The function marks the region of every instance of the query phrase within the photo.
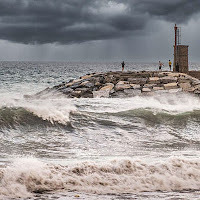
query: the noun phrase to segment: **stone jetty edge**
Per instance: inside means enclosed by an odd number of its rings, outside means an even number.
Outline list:
[[[150,71],[152,72],[146,71],[136,72],[131,71],[129,72],[114,72],[98,73],[94,73],[88,74],[77,79],[66,82],[53,87],[54,88],[48,88],[43,91],[36,94],[38,96],[52,91],[61,93],[65,95],[69,98],[101,98],[130,97],[142,95],[152,95],[156,93],[172,93],[185,92],[192,93],[199,96],[200,94],[200,80],[188,75],[183,73],[166,72]]]

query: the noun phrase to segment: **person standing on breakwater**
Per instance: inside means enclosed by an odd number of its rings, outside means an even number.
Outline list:
[[[163,62],[162,64],[161,61],[159,61],[159,71],[163,70],[162,69],[162,66],[164,66]]]
[[[124,67],[125,65],[124,61],[121,63],[122,67],[122,73],[124,71]]]
[[[169,59],[169,66],[171,72],[171,67],[172,63]]]

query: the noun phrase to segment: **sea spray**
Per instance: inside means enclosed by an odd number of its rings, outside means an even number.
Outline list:
[[[16,99],[10,98],[12,99],[4,97],[0,103],[0,109],[4,109],[5,111],[5,108],[14,109],[20,111],[20,107],[32,113],[36,116],[42,118],[43,120],[47,120],[51,122],[52,123],[56,122],[60,123],[65,124],[69,122],[69,118],[70,112],[76,111],[76,107],[72,104],[71,100],[61,96],[58,97],[50,95],[45,98],[39,99],[41,98],[35,99],[15,98]],[[21,117],[16,116],[16,119]],[[17,115],[17,113],[14,114]]]
[[[81,99],[75,100],[75,101],[80,108],[81,110],[90,112],[101,113],[115,113],[132,110],[143,108],[144,109],[150,109],[156,113],[161,112],[163,112],[171,114],[176,114],[193,111],[196,110],[200,110],[200,99],[197,97],[191,94],[187,94],[181,93],[183,94],[159,94],[151,96],[137,96],[129,98],[107,98],[85,99]]]
[[[116,193],[114,194],[131,193],[136,193],[146,191],[150,192],[157,191],[173,191],[196,190],[200,190],[200,159],[190,159],[182,157],[173,157],[162,161],[149,161],[142,159],[133,160],[129,159],[115,160],[105,162],[97,163],[90,161],[64,166],[56,164],[48,164],[33,158],[21,158],[17,159],[9,166],[1,170],[0,190],[0,194],[5,196],[18,197],[30,196],[34,193],[40,192],[60,190],[60,189],[67,190],[75,190],[80,192],[84,192],[101,194]]]

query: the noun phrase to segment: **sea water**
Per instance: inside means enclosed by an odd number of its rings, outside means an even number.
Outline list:
[[[107,200],[116,199],[200,199],[200,98],[189,94],[167,94],[151,96],[136,96],[131,98],[69,99],[60,94],[48,94],[40,98],[27,98],[23,95],[32,95],[44,89],[79,77],[88,73],[96,72],[117,71],[121,70],[120,63],[115,62],[109,63],[53,62],[0,62],[0,199],[97,199],[103,199]],[[157,63],[133,63],[126,63],[126,70],[140,71],[145,70],[157,70]],[[192,69],[197,69],[199,64],[195,64]]]

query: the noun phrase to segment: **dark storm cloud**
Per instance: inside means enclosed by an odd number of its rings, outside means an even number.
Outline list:
[[[161,17],[163,19],[174,22],[183,23],[188,22],[186,21],[195,14],[199,12],[200,12],[200,1],[198,0],[150,0],[137,0],[132,3],[133,8],[135,4],[135,7],[141,12],[143,12],[148,13],[153,16]]]
[[[76,43],[93,40],[102,40],[116,38],[126,36],[131,34],[135,31],[144,29],[147,22],[152,18],[166,20],[173,22],[184,23],[200,10],[200,0],[134,0],[55,0],[0,0],[0,39],[2,39],[26,44],[31,43],[38,43],[40,44],[57,42],[63,44],[72,43]]]

